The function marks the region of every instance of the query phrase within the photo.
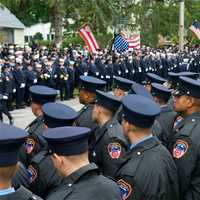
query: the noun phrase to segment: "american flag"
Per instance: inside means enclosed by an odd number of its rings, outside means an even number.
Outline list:
[[[136,49],[136,50],[140,50],[140,35],[136,35],[132,37],[126,39],[129,45],[129,49],[130,51]]]
[[[89,26],[89,25],[86,24],[84,25],[79,29],[79,33],[82,38],[85,42],[88,47],[88,48],[90,52],[90,53],[94,53],[98,50],[96,49],[99,49],[99,46]]]
[[[197,20],[196,19],[190,27],[190,30],[194,32],[198,39],[200,39],[200,28],[199,24]]]
[[[127,41],[122,35],[119,34],[115,36],[113,44],[113,49],[115,49],[118,53],[122,53],[126,51],[127,50],[128,50],[129,45]]]

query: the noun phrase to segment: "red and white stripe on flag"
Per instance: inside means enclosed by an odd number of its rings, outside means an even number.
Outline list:
[[[198,39],[200,39],[200,29],[195,27],[196,26],[191,25],[193,26],[190,26],[190,30],[194,32]]]
[[[79,33],[82,38],[85,42],[88,47],[88,48],[90,52],[91,53],[95,53],[99,47],[97,42],[89,26],[90,25],[85,24],[87,25],[84,25],[81,29],[80,27]]]
[[[140,41],[140,35],[136,35],[130,38],[125,39],[128,41],[129,45],[129,50],[133,50],[134,49],[139,50],[140,48],[140,44],[141,46]]]

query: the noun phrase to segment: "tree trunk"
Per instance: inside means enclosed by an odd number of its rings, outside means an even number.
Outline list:
[[[62,9],[59,0],[56,0],[52,9],[52,26],[53,28],[55,33],[54,44],[56,47],[60,48],[60,47],[62,43],[62,29],[63,25],[62,18],[63,20]]]

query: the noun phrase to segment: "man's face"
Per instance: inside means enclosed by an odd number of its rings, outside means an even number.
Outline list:
[[[63,170],[63,164],[62,160],[58,155],[54,154],[53,155],[52,153],[51,158],[53,162],[54,167],[56,168],[59,175],[61,176],[65,176],[65,173],[64,175],[62,168]]]
[[[44,62],[45,67],[46,66],[48,66],[48,61],[46,59]]]
[[[81,89],[80,88],[79,97],[79,101],[81,104],[85,104],[86,102],[86,98],[87,96],[85,91]]]
[[[7,72],[10,72],[12,70],[10,69],[12,68],[9,67],[5,68],[6,73]]]
[[[125,92],[119,88],[115,88],[113,92],[114,96],[119,97],[117,98],[121,99],[125,96]]]
[[[188,108],[188,104],[189,98],[188,96],[183,95],[181,96],[173,96],[173,103],[174,111],[181,113],[182,113],[186,112]]]
[[[28,65],[28,70],[30,71],[34,70],[33,69],[31,65]]]
[[[99,113],[100,110],[98,109],[100,109],[98,105],[95,104],[92,111],[92,121],[94,122],[98,122],[98,120],[100,112]]]
[[[124,135],[126,136],[129,131],[129,124],[124,118],[122,121],[122,127]]]
[[[41,105],[34,102],[32,102],[31,105],[32,113],[37,117],[38,117],[38,113],[40,113],[41,109]]]
[[[64,66],[64,61],[62,60],[60,60],[59,63],[60,66]]]
[[[152,86],[150,85],[152,84],[146,84],[145,87],[146,90],[151,93]]]

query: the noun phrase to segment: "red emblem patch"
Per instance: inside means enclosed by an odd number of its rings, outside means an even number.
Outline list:
[[[35,146],[35,140],[32,138],[27,138],[25,142],[25,147],[28,155],[29,154],[33,151],[33,150]]]
[[[112,143],[108,144],[108,147],[107,147],[110,157],[114,159],[118,159],[120,157],[121,153],[121,145],[118,143]]]
[[[175,144],[174,143],[173,153],[173,157],[179,159],[187,152],[189,146],[187,142],[182,140],[177,140]]]

